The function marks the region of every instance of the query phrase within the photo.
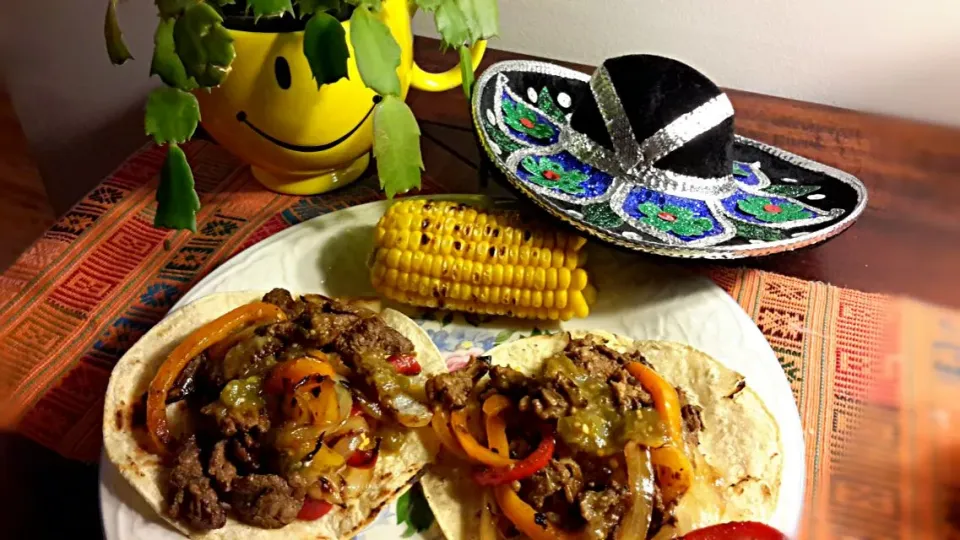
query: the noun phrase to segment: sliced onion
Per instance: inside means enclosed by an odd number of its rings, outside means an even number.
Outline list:
[[[349,418],[353,407],[353,398],[350,391],[341,384],[336,384],[334,388],[336,393],[339,411],[339,422],[341,423]]]
[[[342,490],[342,478],[340,473],[327,473],[320,476],[316,484],[308,488],[308,495],[312,498],[333,504],[343,506],[344,500]]]
[[[369,400],[363,393],[362,391],[354,389],[353,396],[358,406],[364,414],[377,420],[383,420],[384,416],[381,406],[377,402]]]
[[[342,494],[347,500],[357,498],[362,494],[373,478],[374,467],[365,468],[347,467],[343,474],[344,484]]]
[[[399,393],[392,398],[392,404],[395,410],[397,419],[399,423],[407,427],[423,427],[429,424],[433,417],[432,412],[424,405],[407,394]]]
[[[650,451],[633,440],[626,444],[624,451],[628,480],[632,501],[629,509],[621,522],[618,534],[619,540],[638,539],[646,538],[651,523],[655,486],[654,472],[651,463]]]

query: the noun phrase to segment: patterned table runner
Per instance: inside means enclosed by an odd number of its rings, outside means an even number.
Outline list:
[[[0,278],[0,394],[8,400],[0,408],[2,426],[15,426],[20,432],[70,458],[94,462],[100,456],[103,397],[112,366],[199,279],[238,252],[283,229],[315,216],[381,198],[373,177],[329,195],[301,198],[276,195],[261,188],[243,165],[217,145],[199,141],[186,146],[203,204],[196,234],[174,233],[153,229],[153,192],[163,153],[152,146],[135,155],[63,217]],[[943,397],[960,375],[960,315],[919,304],[758,271],[710,268],[709,275],[741,304],[767,337],[789,378],[805,429],[807,474],[805,536],[893,537],[908,533],[945,537],[950,496],[960,494],[960,472],[949,466],[950,456],[960,456],[960,447],[948,428],[959,423],[950,409],[920,415]],[[445,189],[425,178],[423,193],[441,193]],[[935,477],[957,488],[941,488]]]

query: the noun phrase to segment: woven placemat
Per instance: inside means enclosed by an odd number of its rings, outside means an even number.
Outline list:
[[[300,198],[277,195],[260,188],[247,168],[216,144],[198,141],[186,146],[203,204],[196,234],[175,233],[153,229],[154,191],[163,151],[150,147],[132,157],[53,226],[0,279],[0,395],[6,397],[3,420],[27,436],[69,458],[93,462],[100,456],[103,397],[113,365],[194,283],[236,253],[281,230],[315,216],[381,198],[373,177],[328,195]],[[758,271],[711,268],[708,275],[735,297],[768,338],[790,381],[801,414],[807,447],[806,536],[823,539],[842,526],[849,536],[869,529],[883,536],[908,524],[903,508],[931,486],[902,475],[894,489],[915,480],[919,489],[884,492],[876,474],[848,473],[844,451],[863,439],[856,436],[875,393],[871,383],[881,379],[888,425],[896,428],[888,443],[890,462],[875,464],[886,472],[908,466],[892,448],[928,448],[937,430],[902,413],[904,407],[918,407],[916,388],[902,370],[886,367],[882,338],[894,331],[910,338],[909,346],[929,352],[934,367],[936,337],[928,332],[903,332],[902,322],[933,321],[941,312],[923,305]],[[444,188],[425,179],[424,193],[441,193]],[[897,508],[884,526],[873,514]],[[885,496],[897,498],[875,508],[867,501]],[[958,346],[953,342],[952,366],[960,370]],[[936,460],[924,462],[925,470],[936,471]],[[930,366],[924,384],[937,372]]]

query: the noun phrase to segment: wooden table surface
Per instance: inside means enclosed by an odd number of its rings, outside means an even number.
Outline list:
[[[952,307],[960,307],[960,288],[952,284],[960,270],[960,212],[953,210],[960,202],[960,130],[739,91],[728,91],[736,111],[736,129],[739,134],[766,142],[846,171],[862,179],[869,191],[869,205],[855,226],[825,244],[780,255],[722,263],[748,266],[865,291],[907,295]],[[464,93],[454,91],[435,94],[413,91],[408,99],[422,125],[427,175],[473,175],[480,160]],[[429,72],[453,66],[453,54],[442,55],[435,40],[417,38],[417,62]],[[532,57],[490,49],[484,59],[482,69],[497,61]],[[561,64],[589,73],[592,67],[567,63]]]
[[[869,207],[856,225],[827,244],[779,256],[732,262],[867,291],[904,294],[956,307],[960,306],[960,287],[952,286],[952,280],[960,268],[960,221],[952,207],[960,201],[960,131],[884,117],[741,92],[729,92],[737,111],[738,132],[848,171],[863,179],[871,193]],[[0,433],[0,495],[0,518],[11,538],[69,536],[92,539],[102,535],[97,500],[97,465],[70,462],[43,447],[15,435]],[[475,186],[479,156],[472,134],[470,117],[463,92],[453,91],[437,94],[413,92],[409,100],[421,122],[426,173],[445,180],[462,179],[465,190]],[[453,55],[441,56],[436,41],[417,38],[417,59],[426,70],[453,66]],[[520,55],[490,50],[483,66]],[[566,64],[589,73],[588,67]]]

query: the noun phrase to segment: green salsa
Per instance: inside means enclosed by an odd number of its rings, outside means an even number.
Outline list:
[[[561,440],[575,450],[599,456],[606,456],[622,451],[626,441],[635,440],[649,447],[661,447],[666,440],[665,430],[657,412],[650,407],[621,413],[616,408],[613,394],[607,380],[593,375],[578,367],[567,356],[559,355],[546,360],[543,370],[544,377],[551,378],[561,373],[572,380],[588,404],[584,407],[575,407],[570,415],[560,418],[557,427]]]

